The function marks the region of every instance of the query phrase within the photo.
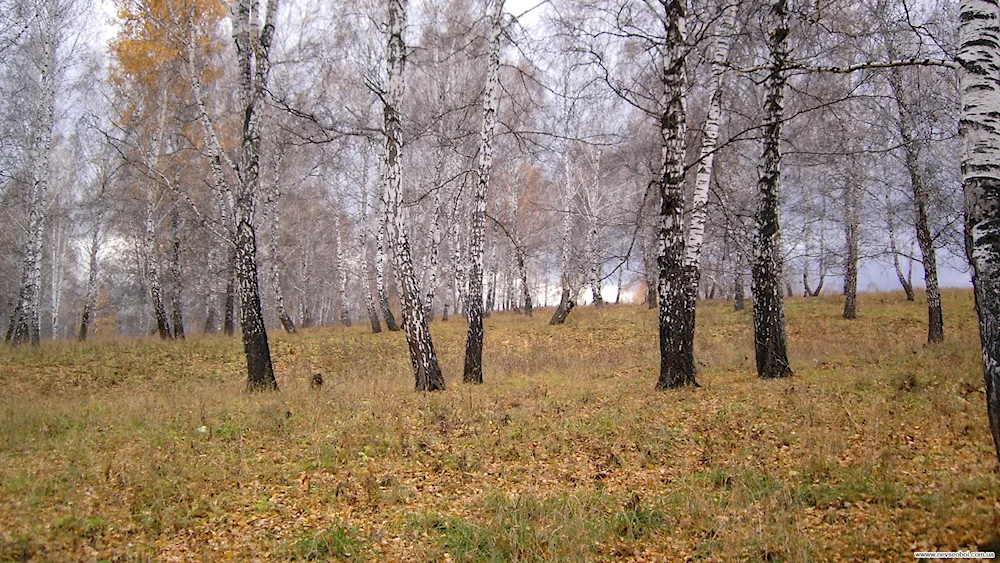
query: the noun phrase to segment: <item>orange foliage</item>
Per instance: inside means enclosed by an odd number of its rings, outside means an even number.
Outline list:
[[[181,77],[186,76],[188,42],[194,40],[196,56],[207,60],[200,70],[202,84],[210,85],[220,73],[218,67],[207,63],[221,48],[221,41],[216,31],[226,14],[223,4],[217,0],[116,0],[122,30],[110,47],[115,62],[112,72],[112,81],[121,91],[133,94],[130,112],[155,111],[161,99],[169,93],[176,100],[188,99],[190,87]]]

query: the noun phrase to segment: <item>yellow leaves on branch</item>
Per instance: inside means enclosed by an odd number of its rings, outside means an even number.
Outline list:
[[[165,90],[173,90],[174,97],[185,97],[181,85],[185,83],[188,42],[194,40],[196,56],[200,59],[196,64],[203,84],[210,84],[220,73],[217,65],[211,64],[216,54],[222,49],[223,39],[219,31],[220,23],[227,13],[220,0],[116,0],[121,31],[110,47],[115,62],[112,71],[112,79],[116,86],[124,90],[131,90],[143,100],[148,109],[156,105],[153,101],[161,96]]]

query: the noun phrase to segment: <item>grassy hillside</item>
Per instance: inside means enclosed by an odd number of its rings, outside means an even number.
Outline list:
[[[915,550],[975,549],[1000,531],[1000,479],[987,424],[977,332],[970,291],[945,292],[945,344],[924,348],[926,309],[895,294],[862,295],[858,321],[841,320],[839,298],[792,299],[786,304],[794,378],[767,382],[755,378],[749,313],[734,313],[725,301],[699,304],[697,351],[702,389],[655,393],[658,357],[654,313],[638,306],[579,308],[561,328],[545,325],[551,310],[538,310],[533,320],[502,313],[487,320],[484,386],[460,384],[465,324],[455,320],[431,326],[450,389],[436,394],[416,394],[401,333],[371,335],[365,327],[315,329],[296,336],[271,334],[281,393],[250,396],[244,393],[240,341],[207,336],[166,343],[151,339],[45,344],[39,349],[0,347],[0,560],[181,561],[197,560],[496,561],[721,561],[908,560]],[[309,390],[308,379],[318,371],[325,376],[322,391]]]

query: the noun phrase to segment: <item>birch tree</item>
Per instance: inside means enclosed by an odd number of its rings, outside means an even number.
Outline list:
[[[273,176],[270,189],[265,204],[265,216],[270,214],[269,243],[269,253],[271,272],[271,281],[275,307],[281,327],[289,334],[298,333],[295,324],[287,310],[281,283],[282,259],[279,250],[279,228],[280,224],[281,170],[285,147],[280,146],[275,149],[276,153],[273,164]]]
[[[662,3],[663,13],[658,15],[662,21],[665,43],[662,49],[662,87],[660,131],[662,146],[661,168],[659,177],[660,207],[657,266],[659,271],[658,284],[660,358],[660,372],[656,388],[664,389],[696,384],[693,357],[693,327],[686,324],[685,303],[686,286],[684,272],[685,242],[683,224],[684,201],[686,110],[685,104],[686,12],[683,0],[671,0]]]
[[[395,272],[399,287],[404,330],[415,375],[415,388],[421,391],[444,390],[445,383],[437,358],[413,268],[407,229],[401,207],[402,192],[401,163],[402,137],[400,110],[404,88],[404,73],[406,50],[404,35],[406,20],[406,0],[388,0],[388,31],[386,52],[388,75],[386,91],[382,93],[384,108],[384,172],[386,216]]]
[[[987,410],[997,456],[1000,462],[1000,7],[997,3],[984,0],[963,0],[960,9],[959,79],[961,96],[960,129],[964,144],[962,167],[966,206],[966,240],[968,256],[973,267],[973,278],[983,355]]]
[[[483,112],[477,183],[474,198],[475,206],[472,219],[472,229],[470,243],[469,298],[467,305],[468,329],[463,381],[467,383],[483,383],[482,360],[484,332],[483,321],[483,258],[487,199],[493,160],[493,140],[500,95],[499,73],[500,67],[500,41],[503,0],[487,0],[487,17],[489,24],[487,49],[488,55],[487,78],[482,102]]]
[[[786,75],[789,56],[787,41],[789,30],[787,0],[775,0],[771,5],[769,14],[771,25],[768,48],[770,59],[767,78],[766,117],[761,174],[757,185],[758,197],[756,218],[757,232],[755,243],[755,259],[752,269],[752,288],[754,299],[753,315],[756,364],[759,376],[765,379],[785,377],[792,373],[788,363],[783,296],[781,286],[783,272],[779,214],[779,198],[781,166],[781,135],[784,116],[784,98],[787,79]]]
[[[238,102],[240,111],[242,136],[234,210],[236,269],[239,286],[241,326],[248,373],[247,389],[251,391],[277,390],[278,386],[274,374],[263,316],[258,285],[256,230],[254,224],[255,205],[260,192],[260,146],[264,99],[270,68],[270,50],[275,30],[279,0],[268,0],[262,14],[260,4],[254,0],[237,0],[232,6],[232,35],[237,54]]]
[[[899,113],[898,127],[905,159],[905,165],[914,202],[914,224],[923,267],[928,311],[928,343],[939,342],[944,340],[943,319],[936,253],[930,223],[930,197],[929,188],[921,171],[922,159],[922,143],[916,134],[917,124],[915,120],[919,119],[913,109],[903,84],[901,68],[893,68],[889,73],[893,97]]]
[[[369,205],[369,192],[368,188],[369,178],[369,154],[374,151],[365,150],[363,156],[361,180],[360,208],[358,221],[357,242],[363,280],[362,290],[364,294],[366,308],[371,327],[373,333],[380,333],[382,330],[380,321],[373,296],[374,289],[371,284],[370,264],[368,247],[369,217],[368,209]]]
[[[379,229],[376,238],[376,258],[375,263],[376,289],[380,308],[388,330],[392,332],[400,330],[390,305],[387,280],[384,271],[387,258],[388,216],[387,204],[383,198],[380,216]],[[386,183],[384,175],[382,179],[383,189],[383,197],[385,196]]]
[[[107,164],[95,166],[95,177],[91,179],[92,190],[91,197],[81,205],[90,222],[89,229],[89,244],[86,248],[87,264],[87,281],[77,338],[81,342],[85,341],[90,333],[96,303],[100,272],[100,252],[102,244],[106,237],[106,211],[103,200],[113,176],[113,172]],[[101,157],[107,158],[110,154],[100,154]]]
[[[685,282],[683,317],[683,330],[693,335],[696,327],[696,302],[701,276],[701,255],[704,242],[707,217],[707,207],[715,154],[722,114],[722,80],[728,57],[732,31],[735,25],[736,4],[726,5],[717,23],[715,43],[708,84],[709,105],[704,128],[691,205],[684,259],[684,272]],[[694,363],[693,345],[685,349],[693,356],[688,361],[693,370]]]
[[[27,230],[22,262],[20,290],[12,325],[12,340],[15,344],[29,342],[35,346],[40,345],[41,331],[41,298],[43,243],[49,199],[53,134],[55,125],[56,81],[59,72],[57,54],[62,29],[69,5],[53,0],[41,0],[34,6],[35,12],[25,27],[29,36],[30,76],[28,100],[34,131],[28,151],[28,160],[30,167]]]

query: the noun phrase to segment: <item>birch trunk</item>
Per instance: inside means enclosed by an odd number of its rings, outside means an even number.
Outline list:
[[[230,221],[230,217],[236,217],[228,211],[235,209],[234,194],[225,180],[222,164],[224,159],[232,169],[238,171],[238,167],[223,149],[206,106],[201,80],[201,73],[196,64],[195,48],[196,43],[193,11],[188,18],[188,35],[186,43],[186,67],[188,79],[199,114],[199,120],[202,125],[203,141],[208,152],[214,186],[219,198],[219,211],[221,223],[224,227],[229,239],[223,243],[228,258],[225,265],[225,289],[223,330],[226,335],[234,334],[236,291],[235,280],[236,260],[235,248],[231,246],[235,238],[235,223]],[[216,311],[213,301],[215,283],[210,285],[209,303],[204,332],[209,333],[217,331]],[[210,266],[215,273],[218,257],[218,251],[214,248],[210,255]]]
[[[180,236],[181,226],[179,202],[175,197],[171,213],[171,257],[170,264],[172,283],[171,301],[173,332],[173,337],[177,339],[185,339],[183,324],[182,301],[182,283],[180,258],[181,254],[181,241]]]
[[[604,303],[601,288],[601,270],[602,266],[600,262],[599,254],[596,249],[596,242],[598,230],[595,223],[588,232],[587,241],[587,254],[589,259],[593,260],[589,272],[590,287],[594,306],[598,308],[603,307]],[[597,218],[592,215],[592,220],[596,223]]]
[[[645,302],[649,310],[656,309],[657,307],[657,285],[655,275],[656,273],[655,268],[649,267],[645,276],[646,279]]]
[[[703,246],[707,219],[707,205],[721,120],[722,78],[726,68],[731,40],[732,31],[735,25],[736,4],[727,4],[717,24],[715,44],[708,85],[709,95],[709,108],[705,123],[691,207],[684,259],[684,271],[685,283],[683,316],[684,320],[684,330],[694,334],[696,329],[696,299],[701,279],[701,254]],[[688,360],[694,366],[694,357]],[[693,355],[693,345],[689,348]]]
[[[900,263],[896,235],[894,216],[889,196],[887,196],[887,222],[890,248],[890,252],[893,257],[893,263],[896,274],[908,301],[915,301],[915,296],[912,284],[912,258],[911,261],[911,267],[907,276],[903,271]]]
[[[517,265],[520,276],[521,289],[523,304],[523,314],[528,317],[533,317],[533,303],[528,282],[525,252],[519,245],[516,251]]]
[[[96,301],[99,276],[99,254],[101,234],[101,215],[98,214],[91,237],[91,244],[88,253],[89,257],[88,264],[88,275],[87,290],[84,303],[78,335],[78,341],[82,342],[86,340],[89,333],[91,318]]]
[[[744,289],[745,283],[743,271],[738,271],[734,277],[734,311],[745,311],[745,298]]]
[[[479,384],[483,382],[482,361],[484,333],[482,303],[483,285],[483,258],[487,199],[493,161],[493,141],[500,95],[499,75],[500,61],[500,41],[503,0],[487,0],[487,11],[490,24],[488,42],[489,57],[485,90],[483,96],[483,113],[478,168],[478,179],[474,196],[475,207],[472,219],[472,228],[470,240],[469,296],[468,305],[468,327],[463,382]],[[493,259],[494,275],[497,265]],[[493,284],[495,291],[495,278]]]
[[[686,9],[682,0],[671,0],[666,3],[663,23],[666,41],[662,54],[662,87],[660,128],[662,157],[659,179],[660,205],[657,264],[658,268],[659,333],[660,347],[660,372],[656,389],[676,388],[688,385],[696,385],[693,358],[693,331],[686,321],[684,264],[686,243],[683,231],[685,134],[686,130],[685,74],[686,44]]]
[[[34,106],[38,124],[32,143],[30,154],[32,170],[32,180],[29,198],[30,204],[19,298],[15,316],[11,326],[11,341],[16,344],[28,342],[37,347],[41,341],[40,326],[41,270],[50,178],[50,165],[55,105],[56,43],[56,25],[41,13],[41,52],[38,70],[38,96]]]
[[[400,166],[401,162],[402,136],[399,110],[404,88],[405,44],[403,35],[406,21],[406,0],[388,0],[388,38],[387,42],[388,88],[384,98],[385,170],[387,222],[391,231],[392,252],[396,275],[400,288],[403,322],[412,365],[415,375],[415,386],[417,390],[426,391],[443,390],[445,385],[432,340],[413,269],[409,242],[405,222],[400,208],[402,196],[401,173]]]
[[[853,177],[849,174],[845,190],[845,243],[847,250],[845,265],[844,287],[845,303],[843,318],[851,320],[856,319],[857,309],[857,291],[860,232],[860,217],[861,213],[860,204],[860,187],[856,185]]]
[[[63,279],[62,268],[61,268],[66,246],[66,236],[63,228],[58,227],[53,230],[52,237],[50,259],[50,313],[51,335],[53,339],[59,339],[61,303]]]
[[[928,343],[940,342],[944,340],[942,308],[936,261],[936,252],[931,231],[929,217],[930,194],[920,169],[922,160],[920,142],[917,138],[915,118],[902,81],[902,70],[894,67],[888,76],[899,115],[899,131],[902,143],[905,165],[910,181],[915,207],[914,224],[923,265],[928,311]]]
[[[348,266],[344,249],[342,232],[344,227],[342,220],[338,217],[336,224],[336,238],[337,254],[336,256],[339,280],[339,289],[340,311],[339,317],[342,324],[347,327],[351,327],[351,320],[347,302]]]
[[[622,264],[619,269],[616,284],[616,288],[615,305],[620,304],[624,274],[626,265]]]
[[[767,379],[790,376],[792,372],[788,363],[784,308],[781,284],[783,268],[780,235],[779,209],[780,173],[781,154],[780,147],[788,54],[787,38],[789,31],[788,23],[787,0],[777,0],[772,3],[770,14],[774,27],[770,33],[769,48],[773,64],[767,80],[768,89],[765,107],[767,122],[764,128],[764,145],[762,155],[762,171],[758,186],[756,256],[752,271],[753,311],[756,363],[759,377]]]
[[[235,332],[236,302],[236,274],[237,252],[235,246],[228,250],[228,256],[226,272],[226,283],[224,304],[223,325],[223,333],[228,336],[232,336]]]
[[[156,242],[154,216],[154,205],[151,197],[147,197],[144,237],[144,250],[146,266],[146,277],[156,325],[156,331],[162,340],[171,338],[171,333],[162,295],[159,267],[159,253]]]
[[[275,158],[269,201],[270,213],[269,248],[272,290],[274,294],[276,311],[282,328],[289,334],[298,333],[295,324],[288,312],[284,301],[281,279],[282,261],[279,253],[280,199],[281,195],[280,178],[280,171],[284,148],[280,147]]]
[[[398,331],[399,329],[391,309],[386,286],[384,274],[384,266],[386,255],[386,241],[388,226],[387,221],[388,211],[387,206],[383,209],[384,212],[377,237],[376,246],[376,261],[375,265],[376,281],[376,287],[380,306],[388,331]],[[387,183],[383,185],[384,190],[388,189]],[[385,182],[384,176],[382,181]]]
[[[962,0],[960,19],[959,81],[961,96],[960,130],[963,140],[962,170],[965,196],[967,252],[973,269],[973,278],[983,355],[987,410],[997,456],[1000,462],[1000,165],[1000,46],[1000,9],[995,2],[980,0]]]
[[[366,303],[366,308],[371,325],[372,333],[380,333],[382,330],[374,299],[368,252],[367,236],[368,230],[368,172],[369,168],[368,153],[366,150],[364,161],[364,171],[362,183],[360,222],[357,237],[361,266],[361,271],[365,281],[362,287]]]
[[[515,190],[511,189],[508,194],[508,205],[510,209],[511,223],[511,229],[512,233],[510,237],[515,255],[516,266],[519,277],[521,288],[521,296],[523,303],[523,307],[522,311],[525,316],[532,317],[533,313],[533,303],[530,290],[528,283],[527,266],[527,255],[520,235],[520,231],[518,221],[518,210],[519,204],[517,194]]]
[[[826,274],[825,243],[825,231],[821,225],[819,245],[819,253],[818,276],[817,285],[810,295],[810,297],[818,297],[821,293],[824,287]],[[856,232],[860,227],[860,201],[856,202],[858,217],[856,217],[858,225],[855,229]],[[824,201],[822,216],[826,214]]]
[[[236,263],[237,257],[235,243],[236,236],[235,227],[235,221],[231,226],[232,241],[229,241],[225,248],[226,254],[225,279],[225,292],[223,308],[223,333],[227,336],[231,336],[235,333],[236,301]],[[229,201],[223,200],[221,208],[223,224],[228,224],[227,208],[230,216],[235,217],[235,201]]]
[[[247,389],[251,391],[278,390],[275,377],[263,317],[258,280],[256,230],[254,226],[255,201],[260,191],[259,160],[264,94],[270,69],[269,52],[274,32],[279,0],[268,0],[265,14],[260,14],[260,4],[255,0],[239,0],[232,5],[233,17],[233,38],[237,52],[239,88],[238,96],[242,127],[241,151],[238,169],[239,183],[235,198],[234,219],[235,224],[236,274],[239,283],[240,315],[245,355],[247,362]]]
[[[455,314],[461,314],[462,307],[465,301],[465,282],[464,267],[462,261],[461,228],[461,224],[459,216],[461,198],[459,194],[455,197],[451,215],[450,237],[451,257],[453,276],[452,276],[454,287],[453,296],[454,308]]]
[[[565,151],[563,157],[565,177],[561,246],[561,296],[560,301],[549,323],[551,325],[563,324],[571,311],[575,306],[575,300],[573,296],[570,268],[570,261],[572,226],[573,213],[572,208],[575,191],[573,187],[569,156]]]
[[[437,188],[434,199],[434,211],[431,228],[431,246],[428,248],[426,270],[428,277],[425,289],[425,313],[429,319],[433,319],[433,303],[437,288],[437,272],[439,264],[439,250],[441,242],[440,211],[441,201],[443,157],[439,156],[436,168],[436,184]]]

